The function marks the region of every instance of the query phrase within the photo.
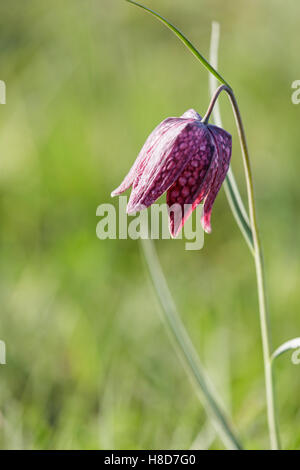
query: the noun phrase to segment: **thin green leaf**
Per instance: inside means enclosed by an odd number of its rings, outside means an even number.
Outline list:
[[[197,393],[212,420],[217,432],[227,448],[236,450],[243,449],[235,434],[231,421],[228,417],[219,403],[219,399],[201,363],[198,355],[182,322],[177,310],[161,267],[158,258],[153,241],[149,237],[141,240],[141,245],[152,283],[156,294],[160,302],[165,323],[172,339],[187,371],[195,384]]]
[[[292,350],[299,349],[300,347],[300,337],[297,337],[288,341],[287,341],[277,348],[273,354],[272,355],[272,360],[273,360],[281,355],[286,352]]]
[[[206,68],[210,72],[216,77],[219,82],[225,85],[230,88],[230,86],[224,79],[211,65],[184,35],[172,24],[166,19],[156,12],[143,5],[132,0],[126,0],[126,1],[143,9],[147,11],[157,18],[169,28],[185,45],[190,51]]]

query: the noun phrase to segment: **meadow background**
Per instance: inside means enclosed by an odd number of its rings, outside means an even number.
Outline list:
[[[7,343],[7,364],[0,366],[0,447],[35,449],[89,449],[222,448],[173,349],[159,315],[159,308],[145,269],[138,240],[99,240],[96,236],[96,207],[110,201],[110,192],[119,184],[151,130],[167,116],[178,116],[192,106],[202,115],[208,104],[208,74],[177,39],[149,15],[120,0],[52,0],[48,2],[13,0],[0,4],[0,77],[7,85],[7,105],[0,105],[0,338]],[[274,346],[300,334],[300,216],[300,144],[299,127],[300,107],[291,103],[291,83],[300,77],[299,52],[299,3],[294,1],[148,0],[147,5],[161,12],[184,31],[204,55],[208,56],[212,20],[221,22],[219,70],[236,90],[249,140],[266,265]],[[203,251],[185,251],[183,240],[155,242],[167,279],[184,322],[203,361],[231,414],[247,449],[268,447],[262,357],[254,267],[247,247],[237,227],[222,190],[212,213],[212,234],[206,237]],[[276,382],[283,447],[300,449],[300,366],[292,365],[289,354],[276,361]],[[225,96],[220,97],[224,127],[233,134],[233,166],[243,195],[245,190],[241,159],[233,118]]]

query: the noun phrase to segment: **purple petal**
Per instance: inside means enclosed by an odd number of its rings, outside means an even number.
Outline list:
[[[112,197],[122,194],[125,191],[132,185],[135,179],[142,171],[145,164],[145,160],[150,157],[148,151],[154,146],[155,146],[160,139],[176,122],[179,118],[167,118],[158,125],[148,137],[144,145],[134,163],[130,170],[118,188],[115,189],[111,194]]]
[[[149,206],[159,198],[176,180],[180,175],[189,161],[199,158],[199,154],[205,153],[208,132],[206,126],[198,120],[184,119],[178,118],[175,126],[169,129],[159,141],[152,149],[148,150],[149,156],[140,175],[134,182],[132,191],[127,209],[128,213],[137,211]]]
[[[210,222],[212,207],[219,191],[228,171],[230,162],[232,146],[232,140],[231,135],[224,130],[212,125],[208,126],[210,132],[214,139],[215,143],[217,147],[218,157],[218,170],[212,183],[208,194],[205,199],[204,208],[202,219],[202,224],[204,229],[207,233],[211,233],[211,226]]]
[[[218,170],[218,156],[216,146],[210,132],[206,131],[199,147],[199,151],[195,158],[190,160],[179,177],[168,190],[167,195],[167,203],[169,207],[169,218],[170,234],[174,237],[178,234],[185,222],[199,203],[201,203],[207,194]]]

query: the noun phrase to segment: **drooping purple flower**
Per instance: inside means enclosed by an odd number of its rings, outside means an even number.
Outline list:
[[[167,118],[150,134],[131,169],[119,187],[112,192],[112,196],[119,195],[132,186],[132,191],[127,207],[127,213],[133,213],[148,207],[156,201],[167,190],[167,202],[169,209],[170,232],[172,236],[176,236],[191,213],[196,208],[198,204],[204,202],[204,208],[201,221],[204,229],[208,234],[211,230],[210,219],[213,204],[228,171],[231,155],[232,140],[231,135],[221,128],[201,122],[201,116],[192,109],[186,112],[179,118]],[[180,210],[180,218],[176,217],[176,211]]]

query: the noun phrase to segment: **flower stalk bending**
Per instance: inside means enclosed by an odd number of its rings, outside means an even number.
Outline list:
[[[275,450],[280,449],[280,441],[277,421],[276,416],[274,381],[272,367],[272,353],[270,324],[266,293],[262,247],[259,235],[254,195],[254,188],[248,147],[244,128],[241,115],[233,90],[225,85],[221,85],[216,91],[213,96],[206,114],[202,120],[207,123],[212,112],[214,106],[219,95],[224,90],[229,97],[233,110],[238,131],[242,153],[246,180],[250,220],[254,249],[253,254],[255,262],[259,303],[260,321],[264,363],[267,409],[271,448]]]

